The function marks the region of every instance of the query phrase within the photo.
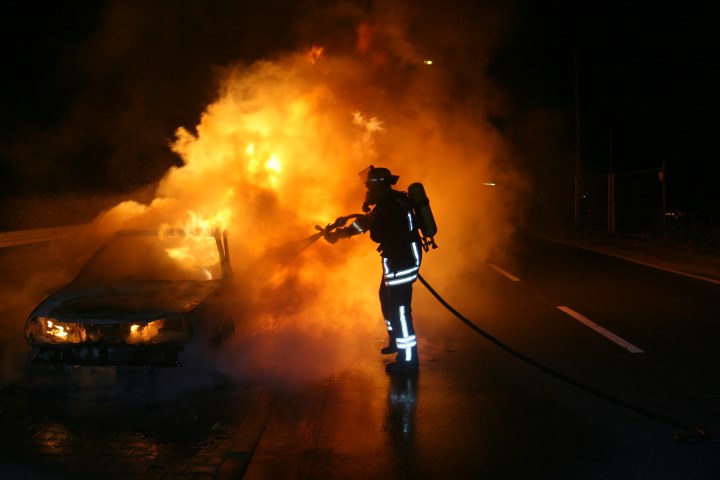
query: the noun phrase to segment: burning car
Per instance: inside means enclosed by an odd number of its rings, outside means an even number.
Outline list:
[[[118,232],[92,255],[74,280],[41,302],[30,315],[25,325],[25,336],[31,348],[31,361],[52,364],[89,365],[133,365],[178,366],[180,354],[191,341],[204,341],[216,346],[234,332],[234,324],[224,308],[232,278],[226,232],[202,232],[165,228],[157,231],[127,230]]]

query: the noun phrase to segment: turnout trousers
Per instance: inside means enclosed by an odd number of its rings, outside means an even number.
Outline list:
[[[418,364],[417,343],[412,316],[412,292],[413,284],[417,278],[421,260],[421,253],[416,244],[412,244],[414,252],[414,265],[396,270],[390,266],[394,263],[383,257],[383,277],[380,284],[379,295],[382,313],[386,323],[386,327],[391,338],[395,340],[398,351],[396,362],[406,362],[414,365]]]

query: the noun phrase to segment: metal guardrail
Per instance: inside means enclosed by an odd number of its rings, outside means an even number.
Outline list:
[[[44,228],[7,232],[0,232],[0,248],[24,245],[44,242],[66,238],[70,237],[79,232],[88,225],[75,225],[69,226]]]

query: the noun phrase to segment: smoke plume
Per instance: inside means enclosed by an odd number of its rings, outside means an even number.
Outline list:
[[[101,215],[95,223],[105,229],[184,222],[199,218],[227,227],[240,302],[233,313],[239,332],[227,355],[239,371],[268,371],[276,369],[311,374],[348,365],[384,333],[377,298],[380,268],[375,246],[366,236],[349,239],[333,246],[320,242],[308,247],[301,242],[337,216],[359,212],[365,189],[357,173],[369,165],[383,166],[400,175],[399,190],[418,180],[424,184],[439,224],[439,249],[426,255],[423,272],[442,288],[459,290],[459,279],[502,248],[513,228],[523,183],[511,166],[508,147],[486,118],[494,100],[492,88],[461,98],[464,86],[454,85],[449,66],[418,49],[408,35],[408,13],[396,8],[363,13],[350,9],[336,11],[352,29],[338,45],[308,44],[299,49],[255,62],[227,67],[217,96],[203,113],[196,127],[178,127],[171,148],[182,160],[182,165],[170,169],[161,181],[154,201],[148,205],[125,203]],[[423,315],[419,309],[416,314],[421,339]]]
[[[503,114],[504,95],[482,73],[508,22],[502,9],[491,5],[458,12],[431,2],[423,9],[410,2],[378,2],[370,7],[349,3],[319,2],[312,14],[296,21],[297,46],[259,60],[231,63],[219,70],[219,88],[196,124],[177,126],[170,148],[180,160],[161,177],[154,199],[146,203],[127,201],[107,210],[95,219],[90,232],[102,236],[121,228],[200,223],[227,228],[236,285],[236,304],[228,314],[236,321],[237,334],[218,356],[224,368],[234,374],[282,372],[294,378],[308,378],[353,365],[364,352],[373,350],[386,338],[377,296],[381,270],[375,244],[366,235],[344,240],[335,245],[308,240],[317,225],[324,226],[342,214],[359,213],[365,190],[358,173],[369,165],[387,167],[400,178],[397,188],[404,191],[411,182],[423,182],[439,226],[438,249],[425,254],[422,273],[439,288],[462,296],[461,278],[477,270],[490,256],[500,254],[514,229],[526,183],[513,168],[512,152],[487,118]],[[428,317],[422,312],[427,302],[415,303],[415,319],[421,347],[432,339],[422,336]]]

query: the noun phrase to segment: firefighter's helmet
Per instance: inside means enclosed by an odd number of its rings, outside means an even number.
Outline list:
[[[374,189],[383,186],[391,186],[396,184],[399,178],[397,175],[392,175],[389,169],[382,167],[375,167],[371,165],[360,173],[364,176],[365,186],[369,189]]]

